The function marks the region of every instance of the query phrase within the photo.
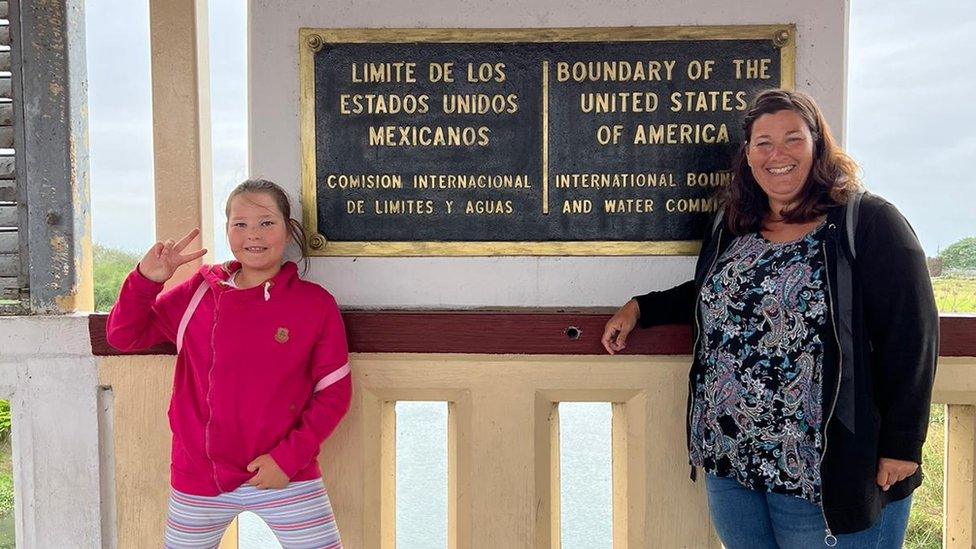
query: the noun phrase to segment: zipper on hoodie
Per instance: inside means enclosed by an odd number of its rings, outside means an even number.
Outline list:
[[[821,491],[820,506],[825,525],[825,535],[824,542],[829,548],[837,545],[837,538],[833,535],[827,519],[824,504],[824,479],[822,467],[828,445],[828,428],[836,407],[842,379],[843,357],[843,351],[837,331],[834,310],[834,305],[830,283],[830,271],[826,248],[826,242],[822,242],[822,249],[826,276],[825,280],[828,292],[829,308],[833,335],[834,335],[839,357],[834,395],[823,430],[823,448],[818,466],[820,473],[820,487]],[[830,224],[829,228],[835,228],[835,224]]]
[[[696,328],[696,333],[692,350],[692,368],[698,357],[698,345],[701,338],[701,329],[699,317],[700,311],[700,292],[696,292],[694,316]],[[692,414],[695,399],[692,375],[689,375],[688,385],[689,393],[689,404],[686,417],[689,432],[688,449],[690,453],[692,449],[691,444]],[[703,277],[703,285],[711,274],[718,260],[720,254],[723,230],[719,228],[716,250],[711,264]],[[695,475],[695,464],[691,464],[692,470],[691,476],[694,481]]]
[[[214,313],[210,341],[211,359],[208,374],[208,387],[206,399],[208,410],[208,417],[205,429],[205,451],[212,470],[213,479],[219,491],[224,492],[219,481],[215,462],[212,457],[210,446],[210,427],[213,417],[213,409],[211,401],[211,397],[214,381],[214,373],[216,357],[215,335],[219,313],[219,304],[221,292],[215,290],[214,295],[215,302]]]

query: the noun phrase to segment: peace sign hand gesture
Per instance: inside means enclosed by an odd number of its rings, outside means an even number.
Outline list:
[[[138,265],[139,272],[148,279],[158,283],[163,283],[170,279],[179,267],[201,257],[207,253],[207,249],[201,249],[184,254],[183,250],[200,234],[200,229],[194,229],[177,242],[170,239],[163,242],[158,242],[147,252]]]

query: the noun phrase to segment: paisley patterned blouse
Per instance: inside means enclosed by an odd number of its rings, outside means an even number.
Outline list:
[[[821,243],[823,224],[798,242],[771,243],[757,233],[738,237],[721,256],[706,279],[700,296],[701,344],[698,351],[704,367],[695,380],[691,422],[692,434],[691,461],[708,473],[734,478],[751,489],[797,496],[816,504],[820,503],[820,478],[819,465],[822,446],[822,367],[825,337],[829,329],[828,299]]]

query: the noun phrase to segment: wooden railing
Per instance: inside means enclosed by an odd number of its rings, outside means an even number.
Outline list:
[[[346,547],[391,548],[395,545],[395,403],[404,399],[448,402],[449,546],[453,548],[559,547],[558,403],[565,401],[612,402],[613,547],[719,547],[710,525],[701,486],[688,481],[684,437],[686,378],[690,344],[688,328],[670,326],[639,332],[632,337],[625,356],[607,357],[598,341],[608,315],[597,313],[458,313],[351,312],[344,314],[353,356],[355,397],[352,409],[340,429],[325,444],[321,461]],[[119,548],[158,538],[165,507],[169,436],[164,415],[172,373],[172,357],[120,355],[104,344],[103,316],[90,317],[93,352],[99,356],[99,383],[113,388],[113,442],[116,479],[116,498]],[[945,547],[973,547],[976,519],[974,480],[976,456],[976,317],[943,317],[942,348],[933,401],[946,404]],[[148,352],[169,355],[173,349],[161,346]]]

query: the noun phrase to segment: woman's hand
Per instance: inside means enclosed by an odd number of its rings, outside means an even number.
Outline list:
[[[207,249],[201,249],[185,254],[181,253],[200,233],[200,229],[193,229],[177,243],[170,239],[163,242],[157,242],[146,254],[138,264],[138,270],[145,278],[158,283],[163,283],[170,279],[179,267],[201,257],[207,253]]]
[[[601,342],[608,353],[612,355],[623,350],[626,346],[626,340],[629,334],[635,327],[640,315],[639,307],[636,301],[632,299],[619,309],[615,315],[607,322]]]
[[[289,478],[281,469],[272,457],[268,454],[264,454],[252,461],[247,467],[248,472],[257,472],[247,483],[259,489],[278,489],[287,487],[289,483]]]
[[[919,465],[915,462],[899,460],[887,458],[880,458],[878,463],[877,484],[881,487],[883,491],[887,491],[892,485],[909,477],[915,473]]]

